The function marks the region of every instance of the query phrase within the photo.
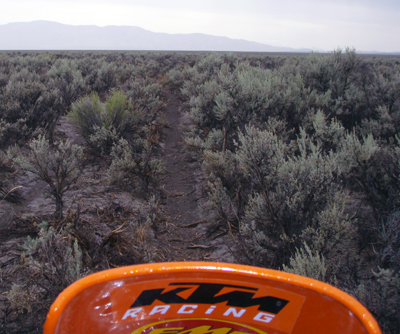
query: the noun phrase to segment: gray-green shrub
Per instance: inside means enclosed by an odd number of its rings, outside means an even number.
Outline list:
[[[46,191],[54,198],[56,206],[55,213],[57,218],[63,218],[63,197],[66,191],[76,182],[80,175],[81,159],[83,155],[83,148],[76,145],[72,145],[68,140],[56,143],[54,147],[51,147],[48,140],[46,140],[44,136],[40,136],[36,139],[32,140],[29,146],[31,155],[27,157],[21,154],[14,158],[14,163],[20,170],[29,172],[33,174],[34,178],[44,181],[50,187]]]
[[[131,102],[122,91],[115,91],[111,97],[107,99],[105,103],[101,102],[98,94],[93,92],[90,96],[86,96],[75,102],[72,106],[71,111],[68,117],[86,140],[89,145],[103,154],[109,153],[113,144],[120,138],[129,134],[133,134],[137,129],[140,118],[140,113],[133,109]]]

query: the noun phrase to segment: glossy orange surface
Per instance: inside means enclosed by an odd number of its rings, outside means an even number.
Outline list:
[[[376,321],[368,311],[357,301],[346,293],[327,284],[301,276],[262,268],[231,264],[204,262],[170,262],[139,265],[108,270],[88,276],[76,282],[62,292],[53,304],[48,314],[44,329],[44,334],[63,333],[122,333],[145,334],[271,334],[292,333],[296,334],[327,333],[381,333]]]

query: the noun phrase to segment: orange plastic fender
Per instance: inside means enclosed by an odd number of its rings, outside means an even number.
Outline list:
[[[308,278],[288,273],[261,268],[234,264],[205,262],[171,262],[129,266],[99,272],[80,279],[62,292],[50,308],[44,328],[44,334],[62,333],[77,334],[101,334],[105,333],[144,334],[279,334],[285,333],[302,334],[312,334],[381,333],[378,324],[364,306],[344,292],[330,285]]]

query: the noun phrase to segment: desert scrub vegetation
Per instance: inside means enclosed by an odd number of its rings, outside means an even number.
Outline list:
[[[44,137],[39,135],[38,139],[34,139],[29,145],[31,158],[28,158],[20,152],[13,160],[16,167],[22,171],[31,173],[34,178],[45,182],[48,186],[47,192],[54,198],[56,206],[55,213],[56,218],[63,219],[63,209],[64,203],[63,198],[64,194],[71,186],[75,184],[81,172],[81,162],[83,155],[83,148],[77,145],[73,145],[67,140],[56,143],[52,149],[48,140]]]
[[[111,157],[111,162],[107,172],[108,180],[112,183],[121,185],[126,189],[147,191],[150,183],[156,184],[158,175],[164,171],[161,161],[154,157],[159,138],[156,133],[162,129],[162,122],[158,121],[158,111],[162,107],[158,106],[148,120],[146,113],[133,107],[131,100],[122,91],[116,91],[102,104],[96,92],[73,103],[71,112],[68,116],[75,126],[86,140],[87,145],[91,147],[92,153]],[[145,120],[149,121],[149,125],[145,125]],[[158,95],[154,98],[157,104]],[[137,100],[138,104],[143,103]]]
[[[400,100],[399,80],[400,68],[398,59],[363,57],[350,48],[325,54],[265,57],[231,54],[208,54],[169,72],[176,84],[170,87],[180,94],[185,106],[185,114],[190,122],[186,129],[185,142],[201,161],[206,179],[207,202],[203,205],[204,216],[212,225],[212,231],[226,229],[239,241],[238,257],[245,263],[289,271],[326,281],[359,298],[377,318],[384,332],[397,333],[400,329],[399,317],[400,297],[398,288],[400,271],[398,222],[393,221],[399,212],[399,184],[398,143]],[[380,295],[384,295],[391,300],[386,303]],[[392,231],[392,239],[388,240],[388,230]]]
[[[400,287],[400,182],[400,142],[400,59],[384,56],[361,56],[350,48],[325,54],[281,54],[110,52],[30,52],[0,53],[0,165],[1,195],[20,185],[14,182],[16,170],[11,164],[15,144],[27,153],[24,161],[36,169],[32,144],[42,141],[50,154],[43,161],[61,150],[60,143],[66,143],[66,137],[56,129],[66,115],[84,139],[83,168],[79,184],[71,181],[74,195],[106,182],[107,192],[127,191],[137,205],[127,208],[116,201],[90,208],[82,200],[65,193],[64,216],[14,217],[13,230],[25,225],[32,239],[19,242],[25,255],[12,264],[12,273],[21,273],[15,287],[10,283],[15,275],[2,274],[6,295],[6,310],[1,325],[12,333],[19,330],[13,324],[24,324],[27,331],[40,332],[46,310],[57,289],[86,273],[120,265],[163,260],[162,253],[152,241],[160,233],[160,196],[157,182],[163,169],[160,159],[160,142],[165,121],[161,115],[168,95],[175,94],[180,98],[185,119],[185,144],[201,164],[205,179],[202,206],[203,218],[210,223],[209,235],[229,233],[237,240],[236,258],[239,262],[292,272],[320,279],[348,292],[360,300],[377,319],[384,333],[399,333]],[[3,201],[25,200],[12,192]],[[56,173],[47,167],[52,183]],[[64,263],[60,254],[68,254]],[[50,285],[38,287],[40,281]]]
[[[3,149],[11,144],[18,143],[22,143],[32,138],[35,133],[52,129],[57,121],[58,111],[57,111],[60,106],[60,101],[55,90],[46,88],[46,83],[40,75],[34,72],[33,73],[24,68],[21,71],[10,73],[7,83],[0,90],[0,144]]]
[[[7,283],[8,289],[3,296],[5,316],[2,325],[9,332],[17,333],[22,331],[40,333],[48,310],[58,294],[75,281],[93,272],[119,266],[130,265],[147,261],[163,261],[161,254],[154,245],[146,242],[151,238],[149,234],[149,222],[154,221],[153,212],[148,209],[152,206],[152,201],[138,203],[136,207],[128,210],[115,203],[106,208],[93,220],[89,221],[81,217],[84,208],[78,206],[76,210],[69,210],[62,220],[56,220],[51,217],[47,222],[34,218],[28,221],[35,231],[35,235],[27,238],[18,245],[21,250],[19,261],[13,264],[12,273],[13,280]]]
[[[71,121],[85,139],[87,144],[96,152],[103,155],[109,154],[112,146],[118,139],[138,131],[140,114],[133,109],[132,105],[123,92],[115,91],[111,97],[107,99],[105,103],[102,103],[97,93],[93,93],[80,99],[73,104],[71,108],[71,112],[68,116]]]
[[[0,54],[0,174],[0,213],[8,220],[1,223],[2,246],[12,245],[12,255],[5,254],[1,261],[1,274],[0,331],[15,333],[22,331],[40,333],[49,306],[63,289],[77,279],[89,273],[107,268],[151,261],[164,261],[163,254],[153,241],[159,217],[159,208],[151,204],[159,199],[158,178],[163,169],[159,156],[161,133],[165,123],[162,114],[165,102],[163,82],[166,73],[177,63],[169,54],[98,52],[5,52]],[[56,205],[54,214],[46,205],[45,212],[40,212],[38,204],[28,207],[33,202],[31,188],[39,188],[36,195],[41,203],[50,203],[40,197],[45,191]],[[66,120],[73,123],[79,135],[71,128]],[[16,260],[9,260],[18,253]],[[115,198],[123,198],[123,204]]]
[[[39,230],[37,238],[27,238],[26,242],[21,245],[23,252],[21,256],[21,262],[23,267],[30,272],[30,279],[29,283],[25,282],[21,284],[13,283],[11,290],[7,293],[6,297],[10,302],[12,307],[18,309],[20,313],[26,311],[30,313],[35,309],[43,309],[43,305],[49,307],[60,292],[73,282],[89,273],[82,262],[83,258],[83,254],[78,245],[77,239],[71,238],[68,232],[68,228],[64,228],[57,230],[45,221],[38,225]]]
[[[160,159],[154,158],[151,145],[148,141],[136,140],[132,146],[125,139],[121,138],[112,148],[111,154],[112,160],[111,164],[107,172],[109,181],[114,184],[121,186],[126,189],[137,190],[147,192],[150,184],[156,185],[158,180],[158,176],[164,172],[164,167]]]

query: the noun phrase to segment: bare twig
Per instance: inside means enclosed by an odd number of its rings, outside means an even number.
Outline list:
[[[13,188],[9,191],[8,191],[0,202],[1,204],[5,199],[5,198],[15,190],[20,189],[18,188],[22,188],[22,186],[18,186]]]
[[[201,249],[208,249],[213,247],[215,246],[200,245],[190,245],[192,246],[188,246],[187,248],[192,249],[200,248]]]
[[[200,224],[205,222],[204,220],[200,220],[186,225],[184,225],[180,227],[184,228],[194,227]]]

